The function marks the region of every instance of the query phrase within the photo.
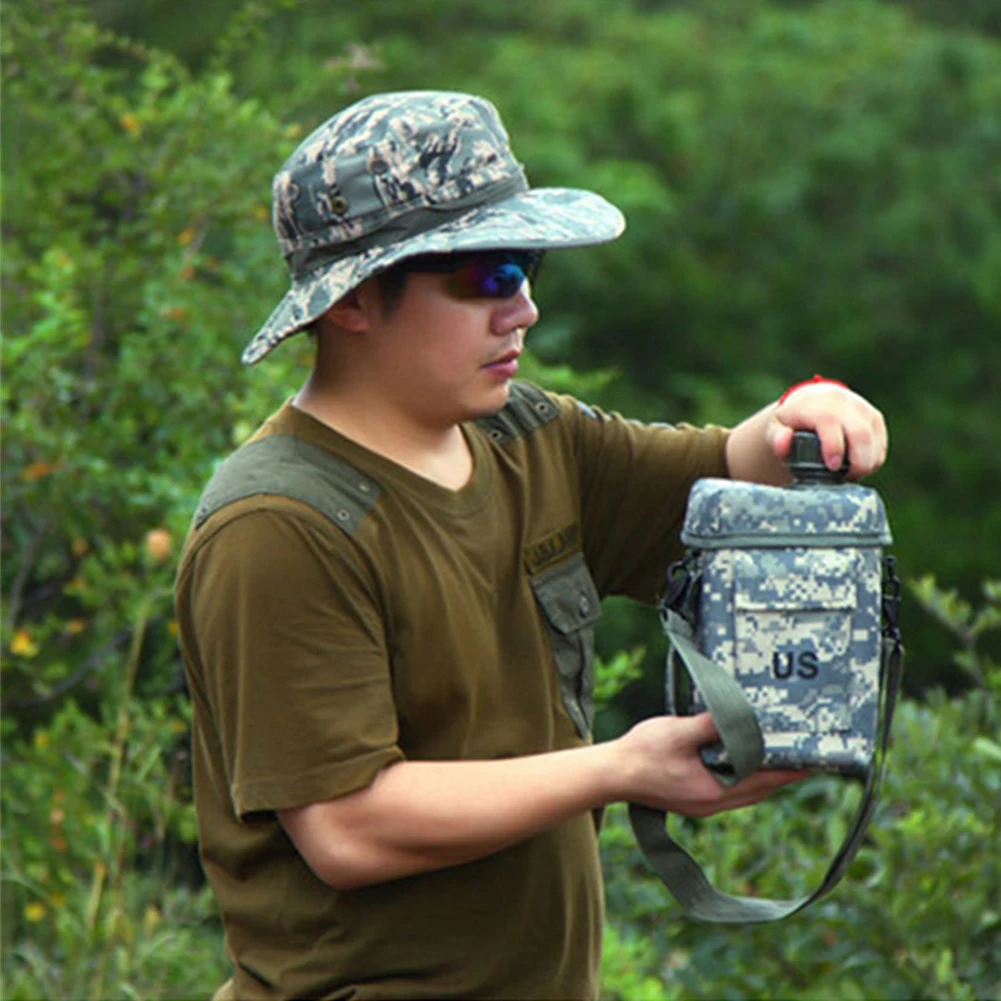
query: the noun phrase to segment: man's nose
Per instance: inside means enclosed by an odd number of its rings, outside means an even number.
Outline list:
[[[492,320],[492,332],[498,335],[505,335],[518,328],[522,328],[526,330],[535,324],[539,318],[539,311],[531,295],[530,283],[526,280],[515,295],[505,300],[500,300],[493,313]]]

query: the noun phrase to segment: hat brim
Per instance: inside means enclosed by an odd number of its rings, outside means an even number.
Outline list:
[[[259,331],[248,344],[242,355],[243,364],[254,364],[289,337],[311,324],[347,293],[372,276],[409,257],[422,254],[495,249],[561,249],[599,244],[616,239],[626,227],[621,211],[597,194],[576,189],[534,188],[499,202],[479,206],[436,228],[432,219],[428,231],[383,247],[375,247],[320,269],[295,282]]]

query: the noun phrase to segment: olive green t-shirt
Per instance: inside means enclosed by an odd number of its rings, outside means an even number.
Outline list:
[[[194,785],[203,863],[221,909],[235,975],[220,996],[256,998],[595,998],[602,920],[602,891],[595,825],[589,813],[476,861],[377,885],[337,892],[318,879],[295,850],[274,812],[342,796],[370,784],[381,769],[403,760],[496,759],[578,746],[590,739],[593,633],[601,597],[618,593],[653,602],[668,563],[680,554],[679,532],[690,485],[699,476],[725,475],[724,430],[646,426],[517,384],[508,407],[493,419],[463,427],[475,461],[468,485],[452,492],[381,457],[286,404],[253,439],[282,435],[325,451],[355,471],[369,499],[344,525],[299,500],[261,493],[228,504],[191,528],[178,574],[177,611],[181,645],[193,700]]]

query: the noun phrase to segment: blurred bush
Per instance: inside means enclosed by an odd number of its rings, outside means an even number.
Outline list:
[[[239,345],[260,321],[262,285],[277,295],[282,283],[267,222],[269,177],[290,139],[281,125],[252,101],[237,100],[221,67],[194,78],[171,57],[116,38],[88,23],[78,2],[44,1],[11,9],[4,34],[4,210],[3,553],[5,710],[40,719],[68,692],[93,705],[119,683],[140,608],[148,607],[147,642],[140,644],[136,684],[143,695],[178,691],[177,661],[167,632],[174,557],[204,477],[232,444],[239,415],[270,405],[238,376]]]
[[[757,1],[667,11],[621,2],[490,5],[434,0],[434,9],[405,0],[355,5],[333,20],[315,5],[251,2],[235,8],[190,61],[94,25],[84,0],[24,0],[6,5],[3,39],[2,479],[2,922],[4,996],[12,998],[205,997],[226,968],[216,911],[200,880],[188,776],[188,715],[169,599],[175,562],[196,497],[215,464],[299,383],[310,356],[295,339],[251,375],[239,368],[239,350],[286,287],[268,221],[270,176],[304,131],[275,108],[331,110],[368,86],[465,84],[495,97],[537,182],[595,185],[624,203],[633,229],[629,244],[549,263],[540,295],[553,307],[538,333],[550,365],[528,363],[538,381],[646,416],[733,416],[812,364],[846,356],[851,378],[914,410],[913,432],[890,504],[913,575],[934,566],[949,583],[997,555],[984,542],[996,524],[997,283],[996,252],[997,47],[976,39],[938,39],[910,19],[859,2],[781,16]],[[986,997],[998,993],[998,762],[997,585],[978,608],[923,576],[912,594],[958,640],[955,666],[971,691],[955,703],[940,697],[902,707],[882,810],[848,879],[828,901],[773,930],[715,930],[678,921],[663,890],[646,875],[615,810],[603,838],[610,880],[607,997]],[[774,806],[685,832],[699,855],[765,893],[803,893],[815,880],[849,812],[844,785],[817,779]],[[912,289],[933,278],[934,311],[905,300],[929,346],[867,328],[865,302],[886,286],[879,268],[855,305],[839,307],[838,339],[817,355],[799,334],[820,303],[837,303],[834,280],[809,303],[800,290],[852,256],[852,234],[870,208],[900,250],[895,279],[921,257]],[[600,735],[611,736],[628,723],[620,689],[639,674],[647,612],[617,608],[606,623]],[[928,144],[964,147],[928,160],[879,136],[884,114],[927,130]],[[821,172],[866,194],[856,205],[810,200]],[[714,137],[733,134],[745,116],[751,124],[746,171]],[[859,114],[813,115],[827,88],[862,101]],[[898,163],[908,211],[878,194],[885,163]],[[707,335],[675,346],[664,360],[663,333],[687,328]],[[946,675],[922,646],[911,661],[930,677]],[[917,366],[907,379],[887,379],[886,356]],[[613,355],[630,371],[577,369]],[[815,206],[817,229],[793,216],[796,204]],[[790,351],[768,333],[782,326],[797,335]],[[719,358],[731,373],[718,390],[709,383]],[[199,33],[201,2],[190,6],[188,40]],[[932,213],[927,234],[912,211],[923,199]],[[458,23],[469,42],[449,60]],[[385,24],[385,48],[366,47]],[[117,4],[137,18],[149,4]],[[512,34],[537,24],[538,40]],[[924,120],[919,104],[944,104]]]
[[[5,8],[3,43],[3,367],[2,648],[4,773],[2,933],[5,997],[197,996],[218,980],[222,958],[217,921],[192,855],[195,832],[188,764],[188,711],[174,633],[171,592],[176,557],[200,489],[215,463],[262,419],[301,374],[304,354],[293,349],[253,383],[240,371],[239,350],[285,287],[268,220],[270,177],[298,136],[256,102],[236,95],[224,60],[254,40],[253,18],[238,17],[219,47],[220,57],[195,75],[172,56],[101,30],[89,20],[87,4],[66,0],[40,0]]]

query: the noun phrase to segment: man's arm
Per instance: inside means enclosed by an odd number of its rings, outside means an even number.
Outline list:
[[[691,816],[705,816],[758,802],[776,789],[807,774],[802,772],[760,771],[733,787],[723,787],[704,766],[697,750],[718,736],[709,715],[692,717],[657,717],[642,722],[618,739],[591,746],[503,760],[439,762],[402,762],[384,769],[370,786],[338,799],[280,812],[278,816],[297,848],[318,877],[337,889],[350,889],[467,862],[492,853],[604,804],[625,800]]]
[[[791,394],[783,403],[772,403],[734,428],[727,441],[726,456],[729,472],[733,478],[765,483],[781,484],[789,482],[790,476],[783,463],[790,450],[793,433],[798,430],[815,430],[820,438],[826,463],[832,470],[840,467],[846,447],[851,464],[849,478],[858,479],[878,470],[885,460],[887,448],[887,430],[881,413],[863,398],[845,387],[831,383],[818,382],[804,385]]]

